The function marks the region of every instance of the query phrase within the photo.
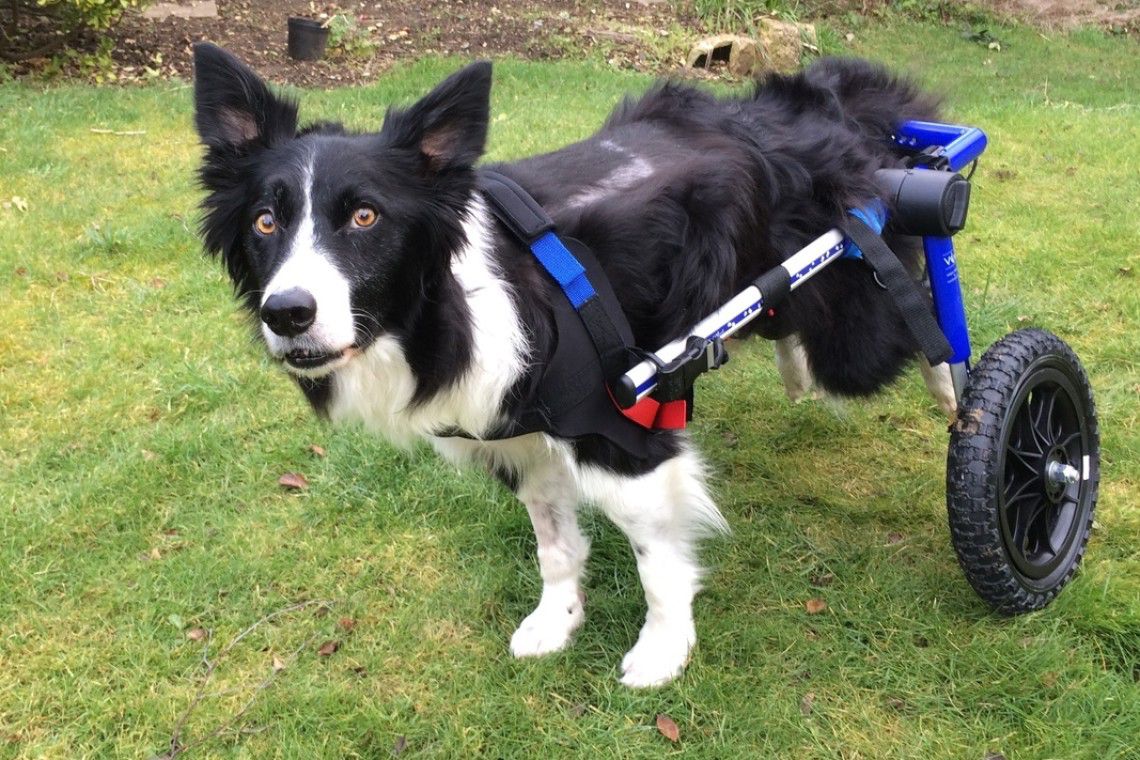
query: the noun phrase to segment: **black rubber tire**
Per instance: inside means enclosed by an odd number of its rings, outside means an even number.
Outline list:
[[[1011,615],[1037,610],[1048,604],[1072,577],[1084,553],[1092,527],[1099,476],[1099,434],[1092,391],[1085,371],[1073,351],[1062,340],[1045,330],[1030,328],[1011,333],[994,344],[973,368],[960,403],[957,421],[952,426],[947,462],[947,506],[952,541],[962,569],[974,590],[998,612]],[[1064,484],[1032,474],[1034,465],[1044,469],[1051,455],[1047,450],[1053,429],[1059,430],[1050,450],[1063,459],[1080,457],[1071,463],[1083,476],[1077,484]],[[1026,459],[1018,448],[1027,437],[1042,454]],[[1007,493],[1014,490],[1008,505],[1037,499],[1039,486],[1041,499],[1030,507],[1006,506]],[[1014,489],[1015,478],[1022,478],[1025,486]],[[1036,549],[1025,551],[1032,539]],[[1055,421],[1058,399],[1062,405]],[[1022,518],[1022,509],[1032,514]]]

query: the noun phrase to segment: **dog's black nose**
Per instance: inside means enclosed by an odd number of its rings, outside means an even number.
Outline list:
[[[274,333],[286,337],[294,337],[302,333],[312,325],[316,317],[317,305],[313,296],[307,291],[300,288],[293,288],[270,296],[260,308],[260,318]]]

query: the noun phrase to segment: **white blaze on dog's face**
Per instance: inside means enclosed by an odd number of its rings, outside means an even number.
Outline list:
[[[484,148],[489,110],[490,64],[478,63],[461,70],[407,110],[390,110],[380,133],[350,134],[338,125],[320,124],[297,132],[296,105],[273,95],[255,74],[229,54],[209,44],[195,47],[196,123],[207,153],[200,176],[207,191],[203,229],[207,250],[221,254],[240,295],[260,319],[262,335],[271,354],[298,376],[317,379],[344,365],[384,334],[400,338],[419,311],[417,304],[444,280],[453,253],[463,247],[463,226],[475,180],[472,167]]]
[[[352,287],[350,281],[338,268],[330,251],[325,249],[317,237],[312,198],[312,163],[302,173],[302,208],[282,261],[262,293],[260,306],[261,330],[271,355],[284,360],[291,371],[301,375],[320,376],[347,362],[356,350],[356,331],[352,310]]]

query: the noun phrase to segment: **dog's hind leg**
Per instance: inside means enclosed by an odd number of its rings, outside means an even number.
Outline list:
[[[589,542],[579,529],[576,512],[578,504],[577,491],[566,463],[556,457],[522,474],[517,495],[527,509],[535,532],[539,565],[543,586],[540,600],[534,611],[524,619],[512,636],[510,646],[512,654],[517,657],[538,656],[563,649],[584,619],[583,601],[579,586],[589,549]]]
[[[774,341],[774,351],[776,367],[781,377],[787,397],[794,402],[820,397],[818,392],[812,392],[814,381],[805,351],[797,335],[791,335]]]
[[[727,531],[727,525],[706,491],[701,463],[694,453],[687,451],[661,464],[653,472],[637,477],[628,477],[586,466],[582,471],[583,490],[626,535],[632,544],[648,607],[645,623],[634,646],[623,659],[621,681],[629,687],[648,687],[662,685],[677,677],[683,670],[695,641],[692,600],[698,590],[701,573],[696,557],[696,541],[701,535],[716,531]]]
[[[958,406],[958,401],[953,382],[949,365],[945,363],[932,366],[924,356],[920,355],[919,360],[920,371],[927,388],[942,411],[952,420],[956,417]]]

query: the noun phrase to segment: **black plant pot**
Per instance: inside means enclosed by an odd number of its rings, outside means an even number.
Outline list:
[[[330,30],[317,21],[310,19],[291,16],[288,20],[288,55],[295,60],[321,60],[324,56]]]

